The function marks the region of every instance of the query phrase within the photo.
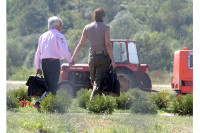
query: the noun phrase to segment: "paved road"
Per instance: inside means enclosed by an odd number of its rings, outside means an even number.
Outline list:
[[[152,87],[162,87],[171,88],[171,85],[152,85]]]
[[[27,82],[25,81],[6,81],[6,84],[25,84]]]
[[[25,84],[27,82],[25,81],[6,81],[7,84],[20,84],[18,85],[22,84]],[[158,87],[172,88],[171,87],[171,85],[152,85],[153,88]]]
[[[18,87],[22,85],[25,85],[26,83],[26,81],[6,81],[7,88],[9,85],[9,89],[10,87],[13,88]],[[170,89],[171,91],[171,85],[152,85],[152,89],[160,91],[164,89],[165,90],[166,89]]]

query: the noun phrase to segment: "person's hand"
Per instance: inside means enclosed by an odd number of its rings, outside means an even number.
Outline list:
[[[115,63],[113,60],[111,64],[113,68],[114,70],[116,68]]]
[[[39,74],[42,75],[42,70],[41,69],[37,69],[37,73],[35,74]]]
[[[73,59],[71,63],[69,63],[69,66],[71,66],[75,64],[75,61]]]

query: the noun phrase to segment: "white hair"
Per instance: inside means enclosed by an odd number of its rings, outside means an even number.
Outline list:
[[[55,27],[58,26],[61,22],[62,24],[62,21],[59,17],[55,16],[51,17],[48,19],[48,30],[53,29],[57,28]]]

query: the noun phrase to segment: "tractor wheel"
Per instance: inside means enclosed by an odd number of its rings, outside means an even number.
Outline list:
[[[152,88],[151,80],[147,73],[146,73],[141,77],[140,82],[140,89],[143,90],[147,90]]]
[[[123,69],[116,69],[116,73],[120,83],[120,92],[125,92],[129,90],[127,89],[134,88],[136,84],[136,75],[135,77],[134,73],[127,71],[129,70]]]
[[[58,86],[58,90],[63,90],[67,91],[68,94],[74,97],[75,97],[76,93],[75,87],[74,87],[73,83],[72,83],[68,81],[63,81],[61,82],[60,82]]]

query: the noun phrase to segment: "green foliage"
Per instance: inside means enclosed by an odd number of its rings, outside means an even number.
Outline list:
[[[21,23],[18,23],[17,27],[18,26],[19,28],[19,32],[22,36],[27,35],[32,33],[36,33],[41,32],[47,21],[47,18],[45,12],[40,11],[43,9],[39,9],[34,6],[28,6],[30,7],[25,7],[27,8],[25,13],[22,15],[20,19],[21,19]]]
[[[63,21],[63,27],[62,32],[65,36],[71,52],[72,53],[80,40],[83,29],[85,25],[93,21],[92,18],[92,13],[95,9],[100,7],[104,9],[106,13],[106,22],[111,28],[111,39],[133,39],[137,41],[137,46],[140,63],[151,64],[151,70],[166,70],[172,73],[173,54],[175,50],[183,49],[186,45],[189,49],[193,49],[193,7],[193,0],[150,0],[141,1],[107,0],[96,1],[90,0],[85,1],[79,0],[73,0],[69,1],[61,0],[56,1],[52,0],[45,1],[45,0],[38,1],[32,0],[7,0],[6,16],[7,22],[7,68],[24,66],[28,68],[33,67],[33,61],[37,46],[39,36],[43,33],[47,31],[47,21],[50,16],[59,16]],[[87,57],[89,50],[89,44],[88,41],[81,51],[77,56],[75,60],[78,63],[87,63]],[[8,72],[8,77],[11,77],[15,73],[10,73],[10,68]]]
[[[23,63],[22,56],[21,51],[22,53],[22,48],[20,44],[21,43],[14,39],[9,39],[7,42],[7,60],[8,58],[7,63],[7,67],[12,67],[10,66],[18,67],[22,65]]]
[[[133,101],[133,96],[130,95],[129,91],[127,92],[121,93],[119,97],[116,98],[117,106],[118,104],[118,109],[130,109],[131,105]]]
[[[40,105],[42,111],[45,112],[45,111],[52,112],[64,113],[67,112],[67,111],[71,104],[71,96],[69,94],[68,95],[66,91],[62,90],[58,90],[56,95],[52,95],[51,92],[47,94],[41,102]]]
[[[142,114],[149,113],[156,113],[157,109],[158,109],[156,105],[156,104],[153,103],[150,98],[148,93],[138,89],[133,89],[129,92],[134,98],[134,99],[132,103],[131,109],[132,113],[144,113]]]
[[[28,96],[28,89],[27,89],[23,87],[18,88],[20,89],[16,89],[10,90],[8,91],[6,97],[7,109],[16,108],[20,107],[19,106],[19,101],[23,100],[31,102],[31,97]]]
[[[86,108],[87,103],[89,103],[90,97],[92,90],[84,89],[82,89],[78,91],[77,94],[78,103],[80,107],[85,108]]]
[[[193,94],[186,94],[188,95],[178,96],[177,97],[173,102],[171,106],[171,109],[173,113],[176,113],[180,115],[193,115]]]
[[[173,56],[173,50],[172,45],[169,45],[170,40],[168,39],[170,38],[166,38],[165,35],[157,32],[143,32],[142,35],[137,35],[136,33],[135,37],[137,41],[137,45],[139,60],[140,58],[140,63],[144,63],[152,65],[151,66],[151,70],[157,70],[159,69],[166,70],[164,69],[169,70],[172,68]],[[155,46],[156,43],[156,48]],[[160,58],[161,57],[163,58]]]
[[[30,67],[29,69],[24,67],[10,67],[12,68],[8,68],[7,77],[8,80],[12,80],[23,81],[27,81],[30,75],[34,75],[36,74],[36,70],[33,68],[31,69]]]
[[[161,91],[163,92],[158,92],[151,95],[152,102],[154,102],[160,109],[164,109],[162,108],[166,109],[169,105],[172,100],[172,98],[175,96],[173,96],[167,92],[165,91]]]
[[[70,106],[72,101],[72,98],[66,91],[62,90],[58,90],[56,96],[56,103],[57,107],[56,107],[59,113],[65,113]]]
[[[144,100],[144,101],[148,100],[149,96],[148,98],[148,93],[141,90],[137,88],[133,88],[135,89],[131,89],[126,93],[130,93],[129,94],[135,102],[135,100],[141,101]]]
[[[14,92],[13,91],[9,91],[6,96],[6,99],[7,109],[16,108],[20,107],[19,106],[19,101],[16,97]]]
[[[144,114],[148,113],[152,114],[157,113],[157,106],[153,103],[149,101],[148,102],[142,101],[134,101],[132,105],[131,111],[133,112],[131,113],[140,113]]]
[[[47,94],[46,97],[44,97],[42,101],[40,103],[41,110],[45,112],[45,111],[54,112],[56,111],[56,98],[51,92]]]
[[[102,95],[103,96],[97,95],[95,96],[94,96],[92,100],[87,104],[87,108],[91,111],[95,113],[101,113],[112,114],[112,113],[117,106],[117,105],[116,101],[114,97]]]

